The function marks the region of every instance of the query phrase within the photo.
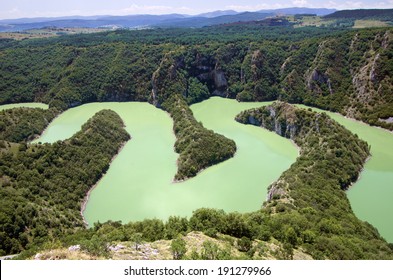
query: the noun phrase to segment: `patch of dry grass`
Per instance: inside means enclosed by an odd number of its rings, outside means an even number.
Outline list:
[[[356,20],[354,25],[353,28],[364,28],[381,27],[386,27],[391,26],[386,22],[375,20]]]
[[[136,249],[135,243],[131,241],[114,243],[109,254],[109,259],[116,260],[173,260],[171,249],[171,240],[159,240],[151,243],[146,242],[138,245],[138,249]],[[236,259],[247,259],[251,258],[245,253],[239,251],[236,245],[238,239],[230,236],[218,234],[217,239],[208,236],[200,232],[191,232],[182,238],[186,241],[187,252],[184,259],[190,259],[193,252],[197,252],[201,256],[204,242],[208,241],[214,243],[219,249],[230,253],[231,258]],[[102,257],[97,257],[80,250],[72,251],[66,248],[61,249],[54,249],[41,252],[35,255],[32,259],[41,260],[92,260],[105,259]],[[253,241],[253,246],[254,252],[252,258],[256,260],[275,260],[281,258],[282,244],[276,240],[273,239],[267,242],[258,240]],[[311,256],[305,253],[300,248],[293,251],[293,259],[298,260],[312,260]]]

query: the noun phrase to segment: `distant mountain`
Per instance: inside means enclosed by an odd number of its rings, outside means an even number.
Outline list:
[[[194,16],[177,14],[157,15],[106,16],[92,16],[86,17],[82,16],[78,16],[51,18],[28,18],[5,20],[0,20],[0,32],[7,32],[23,31],[31,29],[38,29],[46,27],[69,28],[77,27],[82,28],[96,28],[112,26],[123,28],[154,27],[199,27],[240,22],[257,21],[278,15],[310,14],[325,15],[335,12],[337,10],[331,9],[290,8],[285,9],[267,10],[263,10],[256,12],[246,12],[240,13],[233,10],[215,11]]]
[[[357,10],[345,10],[337,11],[334,13],[325,16],[324,18],[329,19],[370,19],[389,20],[393,20],[393,9],[359,9]]]
[[[239,14],[239,12],[232,10],[226,10],[222,11],[220,10],[212,12],[204,13],[197,15],[197,17],[201,17],[212,18],[220,16],[233,15]]]
[[[204,17],[198,17],[182,19],[168,20],[160,23],[159,26],[162,27],[183,27],[194,28],[232,23],[241,22],[257,21],[262,20],[266,18],[275,16],[275,14],[271,13],[247,12],[240,13],[233,15],[227,15],[210,18]]]
[[[106,16],[100,15],[102,16],[75,16],[55,17],[46,17],[28,18],[10,19],[0,20],[0,25],[7,25],[5,24],[11,25],[20,24],[37,23],[48,22],[52,21],[65,20],[78,20],[76,19],[83,20],[96,20],[103,17],[108,17]]]
[[[337,11],[336,9],[316,8],[295,7],[294,7],[290,8],[286,8],[270,10],[262,10],[258,12],[263,13],[272,13],[286,15],[306,14],[315,14],[318,16],[324,16],[330,14],[331,14]]]
[[[22,31],[32,29],[37,29],[47,27],[69,28],[73,27],[86,28],[98,28],[108,26],[117,26],[123,28],[133,28],[143,26],[157,25],[161,22],[172,19],[172,20],[184,18],[188,16],[176,14],[170,14],[166,15],[141,15],[119,16],[107,16],[85,17],[50,18],[41,20],[37,19],[0,20],[0,31],[7,31],[11,32],[16,31]]]
[[[97,28],[109,26],[116,26],[120,28],[153,27],[192,27],[194,28],[236,22],[240,22],[260,20],[270,16],[275,16],[275,13],[267,13],[251,12],[237,13],[234,11],[218,11],[196,16],[190,16],[177,14],[163,15],[142,15],[120,16],[100,16],[88,18],[83,17],[36,19],[29,19],[7,20],[0,21],[0,31],[22,31],[32,29],[37,29],[47,27],[72,28],[72,27],[89,28]],[[220,16],[214,15],[225,14]]]

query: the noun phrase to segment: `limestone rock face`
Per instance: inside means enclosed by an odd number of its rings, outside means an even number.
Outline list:
[[[325,84],[328,88],[330,93],[334,93],[333,92],[330,79],[327,74],[323,73],[317,69],[314,69],[309,76],[307,80],[307,87],[312,91],[318,91],[318,87],[317,85]]]
[[[224,73],[222,70],[216,70],[216,69],[212,71],[210,75],[214,83],[215,89],[213,93],[213,95],[224,97],[227,97],[227,93],[226,93],[228,85],[228,83]]]
[[[225,77],[225,75],[223,71],[221,70],[213,70],[211,76],[212,74],[212,79],[213,77],[215,87],[219,90],[225,90],[228,85],[228,83]]]

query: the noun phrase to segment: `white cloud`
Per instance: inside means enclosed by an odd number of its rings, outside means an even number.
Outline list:
[[[135,4],[125,9],[117,11],[123,14],[161,14],[180,13],[184,13],[182,14],[189,13],[195,13],[195,11],[189,8],[185,7],[181,7],[161,6],[145,6],[135,5]]]
[[[123,15],[144,14],[169,14],[173,13],[188,14],[193,14],[197,12],[192,9],[187,7],[174,7],[170,6],[150,5],[138,5],[134,4],[126,8],[118,10],[113,10],[95,11],[95,15],[105,14],[118,15]]]
[[[103,15],[121,15],[144,14],[165,14],[176,13],[193,15],[214,10],[211,5],[195,5],[187,7],[186,1],[179,1],[183,6],[167,5],[155,5],[152,3],[164,3],[159,1],[146,2],[146,4],[134,4],[126,6],[117,5],[117,8],[97,5],[95,9],[93,5],[90,9],[77,8],[71,9],[58,9],[54,6],[39,9],[39,4],[28,10],[26,6],[22,5],[8,3],[8,5],[0,8],[0,19],[5,19],[27,17],[50,17],[65,16],[82,15],[86,16]],[[393,8],[393,0],[376,0],[375,2],[371,0],[280,0],[265,0],[258,2],[261,4],[247,4],[252,2],[245,1],[235,5],[228,5],[219,7],[219,9],[228,9],[235,10],[240,12],[245,11],[255,11],[267,9],[273,9],[286,8],[290,6],[317,8],[334,8],[339,10],[348,9],[371,8]],[[136,3],[136,1],[124,0],[124,2],[129,1],[128,3]]]
[[[308,6],[308,1],[306,0],[293,0],[292,2],[294,6],[299,7],[304,7]]]
[[[339,10],[352,9],[361,9],[376,8],[385,9],[389,8],[393,8],[393,0],[387,0],[385,1],[375,2],[369,3],[371,2],[361,1],[347,1],[343,2],[329,1],[324,4],[322,4],[318,7],[327,8],[334,8]]]
[[[255,11],[267,9],[277,9],[286,7],[285,5],[279,4],[260,4],[256,5],[229,5],[224,8],[227,9],[238,11],[240,12],[243,11]]]
[[[18,17],[22,14],[18,7],[12,8],[14,9],[4,11],[0,11],[0,19],[10,19]]]
[[[348,2],[344,2],[344,4],[347,8],[351,9],[355,9],[364,8],[365,6],[366,5],[362,2],[358,1],[357,2],[351,1],[346,1]]]
[[[28,11],[21,10],[17,7],[10,10],[2,11],[0,9],[0,19],[10,19],[27,18],[48,17],[55,17],[70,16],[79,15],[83,13],[79,10],[74,10],[66,12],[66,13],[62,11]]]
[[[17,8],[14,8],[11,10],[4,11],[0,10],[0,19],[12,19],[26,17],[30,18],[39,17],[50,17],[73,16],[79,15],[84,16],[109,15],[117,15],[121,16],[123,15],[146,14],[169,14],[173,13],[188,14],[196,14],[199,12],[190,8],[182,6],[183,7],[177,7],[154,5],[132,5],[126,8],[120,9],[92,10],[87,11],[79,10],[75,9],[71,10],[55,11],[24,11]]]

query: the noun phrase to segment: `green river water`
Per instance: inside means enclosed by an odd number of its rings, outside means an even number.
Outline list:
[[[111,109],[117,112],[125,122],[127,130],[132,138],[113,161],[108,171],[98,183],[91,193],[83,215],[90,225],[97,221],[120,220],[124,222],[155,218],[166,219],[171,215],[190,216],[193,210],[203,207],[210,207],[229,211],[247,212],[259,209],[266,198],[268,185],[277,179],[296,159],[298,151],[290,141],[273,133],[257,127],[238,123],[233,119],[240,111],[261,106],[269,103],[239,103],[234,100],[224,99],[215,97],[191,107],[197,120],[202,122],[204,126],[228,137],[236,142],[238,150],[234,158],[204,170],[194,178],[181,183],[172,183],[176,168],[177,155],[173,149],[175,138],[172,131],[172,121],[167,113],[148,104],[135,102],[125,103],[91,103],[68,110],[54,120],[36,142],[53,142],[71,137],[95,113],[103,109]],[[372,158],[367,162],[360,179],[347,193],[354,211],[359,218],[372,223],[389,242],[393,242],[393,225],[388,217],[393,211],[393,134],[384,130],[347,119],[337,114],[329,113],[329,115],[368,142],[371,146]]]

